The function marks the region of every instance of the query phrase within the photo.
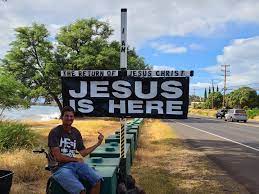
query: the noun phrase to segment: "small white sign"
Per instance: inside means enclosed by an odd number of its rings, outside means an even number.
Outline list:
[[[192,76],[192,71],[170,70],[128,70],[127,72],[127,76],[134,77],[187,77]]]
[[[63,70],[65,71],[61,71],[61,77],[105,77],[109,76],[110,77],[114,77],[118,76],[118,72],[120,71],[116,70]]]

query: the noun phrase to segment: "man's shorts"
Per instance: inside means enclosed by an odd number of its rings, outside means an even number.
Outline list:
[[[104,179],[99,175],[97,174],[95,170],[88,166],[87,164],[79,162],[69,162],[60,167],[57,171],[52,174],[53,178],[67,191],[72,194],[78,194],[85,189],[83,185],[79,180],[80,179],[87,180],[92,186]]]

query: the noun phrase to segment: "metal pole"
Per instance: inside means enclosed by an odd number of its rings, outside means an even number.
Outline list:
[[[228,65],[224,64],[226,65],[222,65],[220,66],[225,68],[222,70],[222,69],[220,70],[224,72],[224,76],[223,74],[224,78],[224,87],[223,92],[224,90],[223,97],[223,107],[225,107],[226,101],[225,97],[226,98],[227,83],[227,76],[230,76],[226,74],[228,73],[227,68],[228,67],[231,65]]]
[[[127,70],[127,9],[121,9],[121,43],[120,60],[120,68],[123,70]]]
[[[120,59],[120,68],[122,72],[122,76],[124,76],[126,75],[127,65],[127,9],[121,9],[121,40]],[[120,147],[121,169],[122,181],[126,184],[126,140],[126,133],[127,123],[126,118],[122,117],[120,120],[121,125],[120,134]]]

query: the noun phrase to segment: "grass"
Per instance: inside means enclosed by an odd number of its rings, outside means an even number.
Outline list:
[[[258,118],[259,120],[259,108],[254,108],[256,109],[247,110],[248,117],[252,119]]]
[[[17,150],[9,152],[2,153],[0,158],[1,168],[6,169],[11,169],[14,173],[13,180],[13,184],[11,190],[11,194],[29,194],[36,193],[34,194],[44,193],[45,187],[49,174],[48,172],[43,169],[46,163],[46,159],[43,155],[39,155],[33,154],[31,150],[22,150]]]
[[[215,117],[217,110],[211,109],[199,109],[189,108],[189,114],[198,115],[213,117]]]
[[[17,149],[12,151],[4,152],[0,152],[0,159],[1,169],[8,169],[14,171],[13,184],[11,190],[11,194],[45,194],[45,188],[47,180],[50,175],[48,171],[44,170],[45,165],[47,162],[45,156],[40,154],[33,154],[31,149]],[[86,146],[90,146],[97,142],[97,130],[103,133],[105,137],[113,133],[116,129],[120,127],[120,123],[114,120],[90,119],[84,120],[80,119],[74,121],[74,126],[78,128],[81,132]],[[51,129],[58,124],[60,124],[60,120],[50,120],[52,121],[40,122],[34,122],[26,121],[26,125],[30,126],[32,131],[37,135],[37,143],[39,147],[46,147],[48,134]]]
[[[147,194],[191,193],[226,193],[225,190],[231,191],[230,193],[234,193],[238,191],[245,194],[244,190],[219,169],[208,161],[206,157],[199,152],[190,149],[183,145],[181,140],[175,135],[170,127],[158,120],[151,120],[147,120],[141,131],[140,141],[132,169],[132,173],[139,185],[144,188]],[[11,194],[41,194],[45,193],[45,187],[50,173],[44,170],[46,160],[43,155],[33,154],[31,149],[17,149],[10,151],[0,153],[0,160],[1,168],[14,171],[13,186],[12,184]],[[91,119],[81,120],[75,120],[74,125],[80,130],[85,141],[86,146],[90,146],[97,141],[97,131],[103,132],[105,137],[111,134],[120,127],[120,122],[113,120]],[[47,145],[47,137],[50,129],[60,123],[59,119],[46,122],[27,122],[31,129],[38,137],[38,144],[43,147]]]
[[[179,138],[174,134],[172,129],[167,125],[158,120],[148,120],[141,131],[140,142],[132,168],[132,173],[135,178],[137,183],[149,194],[189,193],[247,193],[245,189],[234,181],[224,172],[207,159],[202,153],[191,149],[185,146]]]
[[[35,141],[36,137],[34,133],[29,129],[28,125],[16,122],[6,121],[0,121],[0,151],[9,150],[19,148],[31,148],[36,143]]]

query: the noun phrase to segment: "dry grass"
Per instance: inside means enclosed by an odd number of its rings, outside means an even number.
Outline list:
[[[145,124],[142,130],[141,129],[140,143],[132,169],[132,173],[139,185],[149,194],[190,193],[247,193],[245,189],[236,183],[224,172],[219,169],[207,159],[205,155],[200,152],[192,150],[182,144],[182,143],[176,136],[168,125],[157,120],[148,120]]]
[[[31,152],[33,151],[27,150],[15,150],[17,151],[2,153],[0,158],[1,168],[5,169],[9,169],[13,171],[14,172],[12,189],[11,193],[16,194],[23,194],[36,193],[34,194],[44,193],[44,188],[46,184],[49,173],[43,169],[46,163],[46,158],[42,155],[36,155]]]
[[[210,109],[199,109],[189,108],[189,114],[198,115],[213,117],[215,117],[215,115],[217,111],[218,110]]]
[[[259,116],[255,116],[253,119],[253,120],[258,121],[259,121]]]
[[[137,181],[146,191],[149,194],[194,193],[234,193],[238,191],[244,193],[241,187],[234,182],[224,173],[211,164],[202,153],[194,151],[183,146],[181,141],[176,136],[168,125],[157,120],[148,120],[141,131],[140,142],[135,161],[132,168],[132,172]],[[45,188],[47,180],[49,176],[49,172],[45,171],[44,167],[46,160],[43,155],[33,155],[31,150],[17,150],[13,152],[0,153],[0,160],[1,168],[14,171],[14,176],[11,194],[41,194],[45,193]],[[106,137],[120,127],[119,122],[113,120],[90,119],[86,120],[76,120],[74,124],[81,132],[87,146],[89,146],[95,142],[97,137],[97,131],[103,132]],[[50,129],[60,123],[59,119],[46,122],[27,122],[39,136],[39,142],[45,147],[47,143],[47,137]]]
[[[11,152],[0,153],[0,163],[2,169],[9,169],[14,172],[13,183],[11,190],[11,194],[41,194],[45,193],[45,187],[50,173],[43,169],[46,163],[46,159],[44,155],[37,154],[33,154],[31,150],[16,150]],[[88,119],[86,120],[80,119],[74,121],[74,126],[80,130],[84,140],[86,146],[90,146],[97,142],[97,130],[103,133],[105,137],[113,133],[116,129],[120,127],[120,123],[114,120]],[[47,138],[50,130],[57,125],[60,124],[60,120],[52,120],[50,121],[40,122],[28,121],[25,122],[30,125],[33,131],[38,135],[39,139],[38,139],[40,147],[47,147]]]
[[[91,144],[96,141],[95,136],[97,139],[98,132],[97,134],[98,131],[104,134],[105,137],[109,135],[118,128],[120,127],[120,123],[118,121],[112,120],[92,119],[76,119],[73,124],[73,126],[79,129],[86,144],[87,145]],[[40,146],[46,147],[47,145],[47,138],[50,130],[54,127],[62,123],[61,122],[60,120],[51,120],[49,121],[40,122],[30,121],[26,121],[26,125],[27,123],[32,129],[34,131],[39,135],[39,140]]]

